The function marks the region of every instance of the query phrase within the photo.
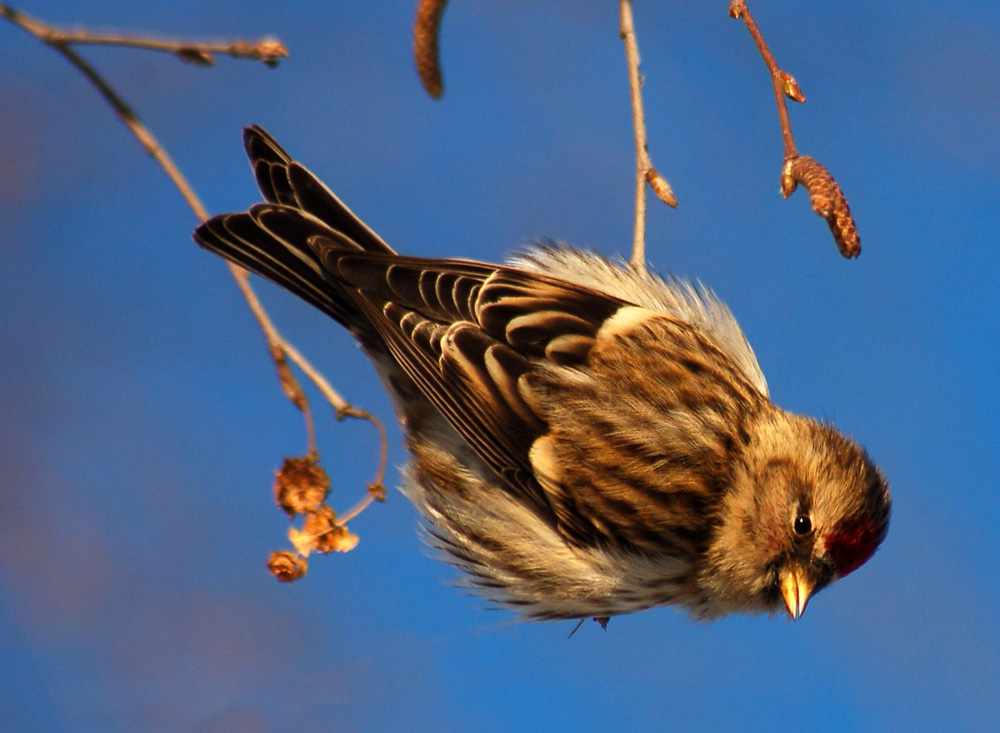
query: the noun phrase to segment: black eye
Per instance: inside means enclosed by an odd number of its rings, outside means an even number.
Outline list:
[[[795,518],[793,526],[795,532],[800,535],[807,535],[812,529],[811,521],[808,515],[800,514]]]

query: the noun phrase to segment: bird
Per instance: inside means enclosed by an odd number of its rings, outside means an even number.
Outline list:
[[[401,490],[419,511],[431,546],[461,571],[461,583],[497,607],[508,608],[526,620],[606,619],[663,605],[679,606],[699,621],[735,614],[786,613],[797,620],[814,594],[866,563],[886,536],[891,510],[890,485],[862,446],[827,423],[785,411],[772,403],[759,363],[731,311],[710,289],[555,241],[537,242],[498,265],[466,259],[413,257],[397,253],[259,125],[244,129],[244,145],[264,201],[243,212],[217,215],[198,226],[193,237],[200,246],[279,285],[328,315],[351,334],[375,368],[401,424],[409,460],[401,470]]]

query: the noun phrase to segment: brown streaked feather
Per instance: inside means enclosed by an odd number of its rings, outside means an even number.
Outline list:
[[[476,306],[477,316],[484,329],[496,337],[505,339],[513,348],[542,357],[548,344],[554,339],[570,336],[594,337],[604,321],[624,305],[623,301],[583,286],[534,273],[508,268],[498,270],[484,285]]]
[[[547,415],[538,415],[526,401],[520,383],[538,370],[548,352],[559,354],[556,364],[584,363],[605,320],[622,306],[621,302],[589,289],[536,274],[457,260],[426,260],[344,252],[340,247],[320,250],[324,266],[339,274],[404,371],[485,462],[542,512],[568,541],[580,544],[615,542],[619,532],[612,526],[599,528],[579,507],[572,488],[539,482],[529,454],[535,441],[547,432]]]
[[[508,489],[519,492],[544,516],[552,516],[551,507],[532,474],[526,451],[542,426],[538,419],[526,420],[527,408],[516,394],[512,395],[509,385],[527,365],[512,352],[495,360],[494,370],[501,364],[512,370],[501,375],[502,384],[496,384],[486,361],[488,353],[498,347],[497,342],[470,323],[433,323],[420,314],[396,303],[385,303],[373,298],[365,291],[353,291],[359,305],[396,361],[421,392],[459,433],[475,452],[509,484]]]
[[[366,292],[370,299],[396,303],[438,322],[447,323],[457,320],[454,314],[458,313],[461,320],[478,323],[474,310],[482,284],[497,270],[497,266],[459,259],[426,259],[393,255],[345,253],[340,247],[330,247],[317,242],[316,253],[324,267],[357,290]]]
[[[551,339],[548,343],[545,350],[545,358],[556,364],[562,366],[583,362],[595,344],[595,339],[590,336],[575,334],[568,334]]]
[[[726,355],[690,325],[668,316],[648,315],[669,325],[656,354],[623,355],[637,346],[625,335],[609,334],[601,342],[598,332],[624,304],[612,297],[540,274],[458,260],[428,260],[346,252],[340,247],[320,248],[323,265],[339,274],[404,371],[487,464],[539,509],[568,541],[583,545],[606,543],[631,546],[644,551],[699,552],[707,538],[671,534],[669,522],[645,533],[643,506],[664,505],[674,508],[660,515],[681,524],[691,516],[692,506],[710,501],[718,487],[699,484],[698,463],[690,463],[690,447],[674,456],[656,454],[656,448],[618,445],[623,428],[605,423],[589,401],[629,417],[636,408],[654,422],[648,433],[668,445],[687,446],[684,434],[692,414],[713,424],[724,405],[691,405],[691,396],[705,387],[683,380],[692,367],[708,381],[737,382],[735,398],[746,404],[760,396]],[[573,456],[561,455],[559,465],[589,466],[601,452],[635,455],[637,450],[671,465],[673,483],[662,476],[629,475],[629,466],[609,465],[596,484],[589,472],[568,470],[560,477],[537,476],[531,448],[554,425],[581,423],[581,435],[554,434],[557,447],[572,444]],[[571,417],[549,402],[527,401],[519,380],[538,386],[549,368],[570,365],[599,372],[603,397],[593,394],[595,378],[567,379],[564,371],[554,381],[563,392],[559,397],[579,412]],[[646,364],[643,375],[659,375],[653,385],[675,381],[676,389],[628,396],[635,358]],[[701,461],[717,461],[730,437],[696,449]],[[703,346],[708,348],[712,358],[699,365],[692,361]],[[644,491],[659,491],[655,499],[641,502]],[[642,485],[630,495],[632,481]]]
[[[601,333],[589,353],[587,373],[570,379],[568,370],[548,367],[534,371],[527,379],[538,407],[555,427],[535,463],[541,470],[543,488],[562,510],[561,518],[578,536],[603,535],[609,543],[646,552],[693,557],[704,551],[712,531],[712,522],[692,522],[713,506],[729,480],[729,458],[745,422],[768,404],[728,357],[695,328],[669,316],[651,314],[635,328],[621,332]],[[590,517],[590,526],[577,524],[572,517]]]

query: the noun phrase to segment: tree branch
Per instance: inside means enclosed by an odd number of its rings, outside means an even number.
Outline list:
[[[186,178],[160,143],[121,96],[70,46],[83,43],[133,47],[172,52],[187,61],[211,65],[211,52],[227,49],[230,55],[261,60],[273,65],[279,56],[288,56],[279,41],[265,41],[254,51],[241,52],[246,44],[199,44],[166,42],[112,35],[92,34],[86,31],[63,32],[0,3],[0,16],[7,19],[62,55],[91,82],[142,146],[160,165],[200,221],[209,218],[206,209]],[[366,497],[335,523],[341,540],[336,549],[344,551],[354,546],[343,537],[352,537],[346,530],[346,522],[361,512],[374,500],[385,500],[383,483],[388,451],[386,433],[380,421],[374,416],[347,403],[301,353],[282,337],[261,304],[249,281],[249,272],[227,262],[231,274],[264,334],[270,354],[277,368],[282,389],[287,398],[303,413],[306,423],[308,449],[305,461],[319,469],[314,424],[307,397],[286,362],[290,360],[304,372],[334,409],[339,420],[348,417],[366,420],[372,423],[379,433],[381,446],[379,464],[375,479],[368,487]],[[271,571],[287,581],[287,568]],[[335,518],[327,506],[324,511]],[[306,572],[304,560],[300,571]]]
[[[770,74],[775,95],[784,150],[781,180],[781,193],[787,199],[800,183],[809,191],[813,210],[827,221],[835,242],[841,254],[848,259],[858,257],[861,251],[860,237],[845,196],[834,178],[822,164],[812,158],[799,154],[795,143],[785,97],[804,104],[806,99],[794,77],[781,69],[778,65],[744,0],[731,0],[729,11],[730,17],[742,19],[755,42]]]
[[[624,42],[628,71],[636,156],[635,217],[631,263],[634,268],[645,268],[645,258],[646,184],[650,185],[660,200],[675,208],[678,203],[667,180],[657,172],[649,156],[642,98],[642,80],[640,72],[640,57],[634,27],[631,0],[619,0],[620,20],[620,36]]]

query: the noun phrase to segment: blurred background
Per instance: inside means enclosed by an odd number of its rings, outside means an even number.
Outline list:
[[[843,261],[803,190],[784,202],[777,191],[782,149],[769,78],[746,29],[727,15],[727,2],[636,1],[651,156],[681,199],[676,212],[651,201],[647,237],[650,264],[709,285],[730,305],[754,347],[778,405],[832,421],[865,445],[892,482],[896,504],[887,541],[867,566],[813,600],[800,622],[746,616],[700,625],[671,607],[613,619],[605,632],[589,621],[569,640],[572,623],[524,624],[449,585],[456,572],[426,555],[412,508],[396,491],[350,525],[362,540],[351,554],[311,558],[309,576],[294,585],[277,584],[263,566],[270,551],[284,547],[288,521],[273,503],[271,480],[283,457],[306,450],[301,416],[282,396],[261,335],[223,265],[191,242],[195,218],[166,178],[76,69],[12,25],[0,24],[0,674],[0,730],[401,730],[430,731],[740,729],[987,730],[1000,721],[1000,397],[997,281],[1000,274],[1000,6],[993,2],[752,2],[752,9],[780,64],[797,78],[810,101],[790,109],[799,149],[826,163],[845,190],[864,240],[860,260]],[[81,49],[158,135],[213,213],[242,209],[259,199],[240,142],[240,127],[259,122],[401,252],[492,259],[544,235],[626,256],[631,244],[634,160],[625,63],[614,0],[453,1],[440,34],[446,97],[433,103],[420,88],[410,55],[414,0],[311,4],[251,0],[152,4],[39,0],[21,9],[60,26],[132,30],[183,38],[280,38],[292,53],[277,69],[221,57],[213,69],[194,68],[164,54],[108,48]],[[390,424],[391,466],[406,460],[389,405],[365,359],[333,322],[263,282],[258,290],[282,332],[352,401]],[[344,510],[360,498],[375,469],[379,441],[366,423],[337,423],[312,391],[333,507]]]

